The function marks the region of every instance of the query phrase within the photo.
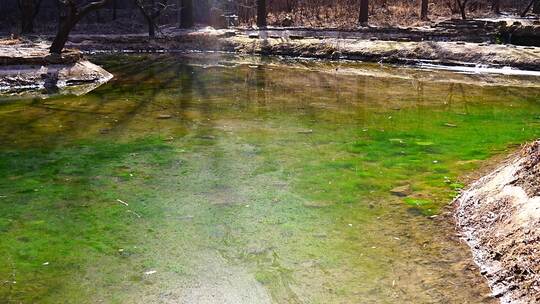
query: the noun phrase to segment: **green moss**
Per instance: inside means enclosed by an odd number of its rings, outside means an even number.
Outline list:
[[[450,302],[476,302],[476,282],[445,262],[450,255],[455,261],[468,258],[467,252],[444,236],[453,229],[425,218],[438,212],[464,186],[458,177],[479,167],[486,160],[538,135],[539,89],[432,83],[414,83],[424,91],[411,90],[411,80],[344,75],[309,71],[305,67],[326,69],[324,64],[300,66],[223,67],[220,59],[206,59],[191,66],[176,57],[104,57],[103,62],[116,76],[114,81],[83,97],[56,97],[47,101],[27,100],[0,104],[0,175],[0,255],[0,273],[7,283],[0,285],[0,302],[17,303],[130,303],[178,296],[200,279],[240,271],[266,288],[275,303],[337,303],[358,301],[382,303],[399,295],[399,301],[415,303]],[[393,195],[390,190],[407,184],[410,189],[404,198]],[[171,119],[155,119],[165,112]]]

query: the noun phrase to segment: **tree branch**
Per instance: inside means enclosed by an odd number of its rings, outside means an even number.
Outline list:
[[[80,18],[87,14],[91,11],[98,9],[104,6],[110,2],[110,0],[98,0],[100,1],[95,1],[88,4],[82,7],[79,11]]]

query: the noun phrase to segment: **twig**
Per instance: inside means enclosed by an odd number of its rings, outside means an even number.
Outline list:
[[[135,215],[139,218],[142,218],[140,217],[142,216],[137,213],[131,210],[127,210],[127,212],[133,213]]]
[[[129,204],[119,199],[117,199],[117,203],[118,202],[126,206],[129,206]]]

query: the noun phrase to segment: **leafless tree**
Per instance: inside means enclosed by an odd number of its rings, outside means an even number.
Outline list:
[[[492,7],[492,11],[496,14],[500,14],[500,7],[501,1],[499,0],[492,0],[491,3]]]
[[[367,24],[369,17],[369,0],[360,0],[360,4],[359,21],[360,24],[363,25]]]
[[[50,48],[50,52],[54,54],[61,54],[62,51],[69,37],[70,32],[81,19],[89,13],[106,5],[111,0],[98,0],[89,2],[82,6],[77,3],[76,0],[58,0],[59,10],[60,10],[59,19],[58,31]]]
[[[463,20],[467,19],[466,14],[466,10],[467,4],[469,1],[470,0],[455,0],[458,7]]]
[[[21,33],[23,34],[32,33],[34,29],[34,21],[39,11],[42,1],[43,0],[17,0],[18,7],[21,12]]]
[[[267,5],[266,0],[257,0],[257,26],[260,28],[265,28],[267,25]]]
[[[421,0],[421,12],[420,17],[421,15],[421,20],[425,21],[429,20],[428,16],[429,4],[429,0]]]
[[[157,25],[156,22],[157,19],[167,7],[167,0],[134,0],[135,4],[139,9],[144,18],[147,23],[148,29],[148,33],[150,38],[155,38]]]
[[[540,4],[537,4],[540,0],[531,0],[524,10],[521,14],[521,17],[525,17],[530,9],[536,4],[537,7]],[[534,13],[534,9],[533,7],[533,11]]]
[[[181,0],[181,6],[180,27],[183,28],[190,28],[194,26],[193,7],[193,0]]]

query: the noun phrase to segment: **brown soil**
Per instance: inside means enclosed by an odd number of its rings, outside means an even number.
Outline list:
[[[471,247],[475,261],[489,282],[495,297],[500,298],[501,303],[540,303],[540,233],[540,198],[539,194],[540,182],[540,140],[523,148],[521,152],[514,155],[506,161],[504,165],[476,182],[456,200],[456,219],[458,228],[463,234],[464,239]]]

